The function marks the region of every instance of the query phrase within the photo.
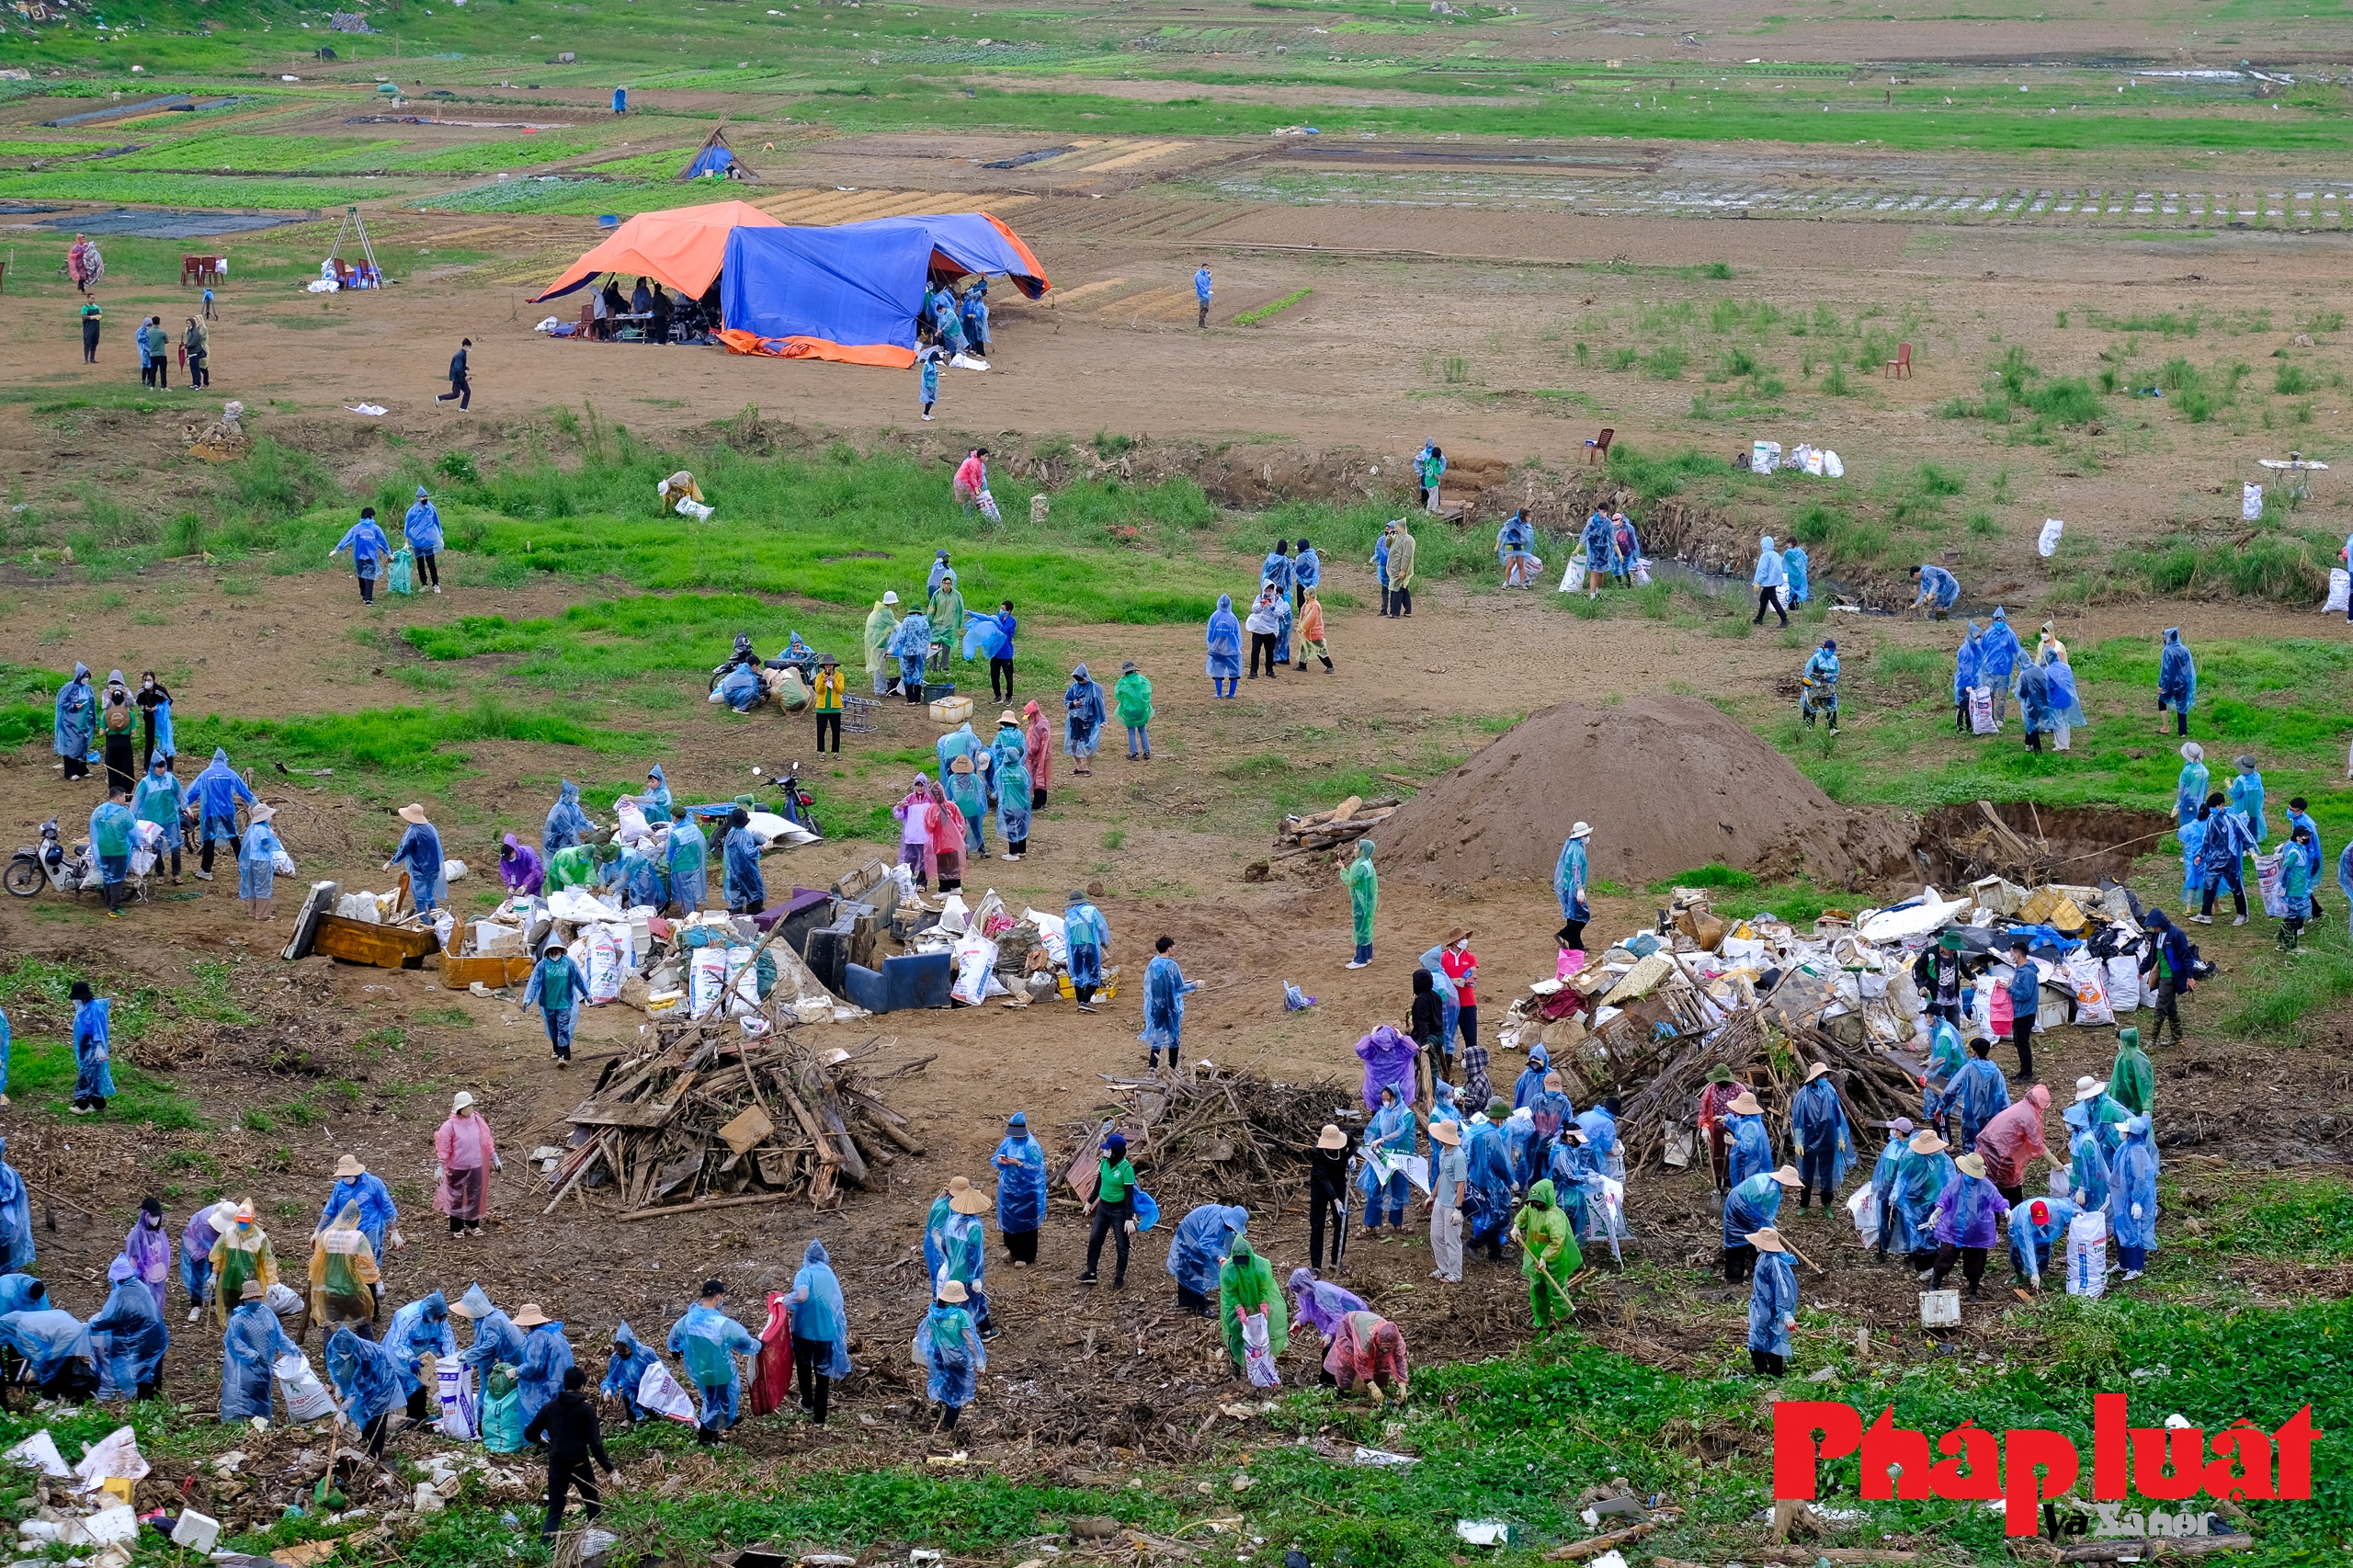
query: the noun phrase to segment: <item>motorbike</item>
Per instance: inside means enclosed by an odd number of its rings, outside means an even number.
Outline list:
[[[41,824],[40,845],[17,847],[0,881],[8,893],[22,898],[35,897],[46,884],[60,893],[70,893],[78,898],[80,889],[97,881],[97,867],[86,843],[75,844],[70,851],[63,841],[55,816]]]
[[[799,763],[789,762],[777,771],[772,782],[780,794],[778,802],[779,813],[806,831],[822,838],[824,835],[815,816],[813,797],[802,785],[798,777]]]

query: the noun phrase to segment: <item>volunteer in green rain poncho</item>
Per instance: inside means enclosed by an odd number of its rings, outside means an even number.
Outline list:
[[[1369,838],[1358,839],[1356,858],[1347,864],[1341,874],[1349,892],[1354,930],[1355,956],[1347,967],[1354,970],[1369,966],[1372,959],[1373,923],[1378,898],[1378,881],[1372,861],[1375,846]]]
[[[2154,1112],[2154,1074],[2149,1057],[2141,1050],[2138,1028],[2127,1028],[2119,1030],[2119,1048],[2109,1080],[2109,1093],[2120,1105],[2136,1116],[2151,1116]]]
[[[1534,1326],[1540,1333],[1569,1320],[1570,1306],[1560,1286],[1583,1265],[1567,1214],[1556,1205],[1554,1185],[1549,1178],[1537,1181],[1529,1190],[1527,1202],[1513,1220],[1512,1230],[1523,1249],[1522,1275],[1528,1280]]]
[[[944,574],[930,597],[928,614],[934,640],[952,653],[960,649],[966,627],[967,607],[953,573]]]
[[[899,601],[895,591],[886,591],[871,608],[865,623],[863,639],[866,668],[871,680],[873,696],[886,696],[898,683],[897,663],[887,652],[899,626],[895,608]]]
[[[1254,1253],[1246,1238],[1237,1237],[1219,1273],[1219,1310],[1226,1347],[1239,1376],[1245,1368],[1242,1314],[1267,1313],[1270,1352],[1279,1358],[1288,1346],[1288,1313],[1285,1299],[1266,1259]]]

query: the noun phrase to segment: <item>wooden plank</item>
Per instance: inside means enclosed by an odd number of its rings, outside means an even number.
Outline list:
[[[2060,1558],[2063,1562],[2109,1562],[2131,1560],[2146,1561],[2251,1550],[2256,1543],[2251,1534],[2239,1534],[2184,1538],[2118,1539],[2096,1541],[2065,1550]]]
[[[699,1200],[688,1203],[642,1209],[621,1214],[618,1218],[624,1222],[660,1217],[679,1217],[707,1210],[777,1202],[801,1196],[796,1192],[774,1192],[747,1196]]]
[[[718,1130],[717,1135],[736,1157],[745,1154],[767,1139],[775,1129],[769,1118],[756,1105],[747,1108]]]

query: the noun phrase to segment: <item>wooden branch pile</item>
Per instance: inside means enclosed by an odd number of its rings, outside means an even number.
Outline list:
[[[1214,1070],[1147,1079],[1104,1078],[1116,1096],[1100,1108],[1099,1119],[1068,1123],[1063,1130],[1070,1170],[1090,1194],[1101,1138],[1115,1131],[1129,1139],[1129,1156],[1142,1173],[1149,1168],[1154,1200],[1173,1214],[1203,1201],[1242,1202],[1258,1208],[1288,1186],[1303,1183],[1311,1151],[1323,1126],[1336,1122],[1354,1138],[1364,1114],[1357,1089],[1333,1078],[1298,1085],[1273,1082],[1250,1072]]]
[[[1354,842],[1393,813],[1400,802],[1395,796],[1369,801],[1352,796],[1332,809],[1304,816],[1287,816],[1278,837],[1279,858]]]
[[[1972,881],[1986,876],[2000,876],[2027,888],[2039,888],[2049,881],[2055,868],[2054,853],[2047,841],[2038,844],[2027,840],[1998,815],[1989,801],[1978,801],[1979,819],[1965,832],[1946,831],[1944,837],[1945,849],[1952,863],[1962,868],[1965,878]]]
[[[790,1030],[747,1040],[733,1018],[661,1024],[653,1051],[608,1063],[590,1096],[566,1118],[578,1140],[551,1176],[550,1212],[570,1194],[586,1203],[584,1183],[597,1172],[620,1196],[623,1221],[804,1198],[815,1208],[838,1207],[844,1186],[863,1189],[903,1153],[920,1156],[925,1151],[907,1120],[882,1097],[885,1085],[933,1061],[929,1055],[873,1076],[859,1067],[881,1048],[872,1037],[854,1051],[819,1053]]]
[[[1815,1062],[1827,1062],[1853,1130],[1918,1112],[1920,1083],[1899,1057],[1869,1045],[1848,1046],[1789,1010],[1776,1016],[1769,1001],[1761,1008],[1738,1014],[1713,1038],[1691,1038],[1677,1042],[1647,1084],[1623,1101],[1618,1121],[1630,1169],[1662,1162],[1669,1131],[1693,1124],[1698,1098],[1715,1065],[1722,1062],[1761,1102],[1777,1148],[1786,1146],[1791,1101]]]

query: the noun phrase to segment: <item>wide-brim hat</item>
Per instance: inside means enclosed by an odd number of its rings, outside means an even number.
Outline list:
[[[2105,1093],[2109,1086],[2108,1082],[2096,1080],[2084,1075],[2077,1080],[2075,1100],[2079,1103],[2095,1098]]]
[[[1794,1165],[1785,1165],[1769,1173],[1776,1180],[1785,1187],[1804,1187],[1804,1179]]]
[[[1122,673],[1136,673],[1139,667],[1134,660],[1125,660],[1122,665]]]
[[[974,770],[972,759],[967,756],[961,755],[951,759],[949,766],[950,771],[959,774],[970,774]]]
[[[354,1155],[347,1153],[338,1161],[335,1173],[338,1178],[355,1177],[366,1174],[366,1166]]]
[[[1760,1252],[1785,1253],[1789,1250],[1773,1227],[1768,1227],[1756,1232],[1745,1233],[1743,1238],[1745,1242]]]
[[[546,1324],[552,1322],[537,1303],[525,1303],[513,1317],[512,1321],[517,1328],[529,1328]]]
[[[1762,1115],[1762,1108],[1750,1091],[1743,1090],[1731,1103],[1728,1108],[1732,1113],[1746,1115]]]
[[[1347,1143],[1346,1136],[1336,1124],[1327,1124],[1322,1129],[1317,1141],[1317,1147],[1328,1151],[1336,1151],[1345,1148]]]
[[[413,803],[399,809],[396,814],[404,820],[415,824],[426,824],[428,821],[426,813],[421,803]]]
[[[1573,840],[1584,839],[1590,836],[1592,830],[1589,824],[1583,821],[1577,821],[1573,825],[1568,837]]]
[[[1923,1129],[1913,1137],[1907,1146],[1911,1152],[1926,1155],[1930,1155],[1946,1151],[1949,1146],[1933,1129]]]
[[[254,824],[265,823],[275,817],[276,808],[265,802],[258,802],[250,809],[249,819]]]
[[[885,591],[881,602],[886,605],[894,605],[900,602],[895,591]]]
[[[475,1104],[474,1096],[468,1091],[459,1091],[452,1098],[452,1112],[469,1108]]]
[[[961,1304],[969,1300],[969,1292],[964,1283],[959,1279],[950,1278],[937,1286],[936,1295],[938,1300],[951,1304]]]
[[[1715,1084],[1731,1084],[1735,1081],[1727,1064],[1719,1064],[1711,1069],[1709,1082]]]
[[[1963,1175],[1976,1178],[1983,1178],[1988,1174],[1982,1156],[1972,1152],[1960,1156],[1955,1162],[1956,1166]]]
[[[2204,755],[2202,747],[2199,743],[2192,741],[2184,743],[2180,749],[2180,755],[2188,761],[2202,761]]]
[[[494,1308],[485,1306],[480,1313],[461,1300],[449,1304],[449,1312],[471,1320],[480,1315],[484,1315]]]
[[[1439,1119],[1431,1122],[1429,1131],[1433,1140],[1452,1146],[1460,1144],[1461,1135],[1456,1124],[1450,1120]]]
[[[959,1214],[976,1215],[985,1212],[989,1205],[989,1199],[978,1189],[968,1185],[964,1190],[951,1194],[949,1203],[951,1210]]]
[[[1831,1070],[1825,1062],[1815,1062],[1808,1072],[1805,1082],[1810,1083],[1827,1074]]]
[[[821,667],[830,668],[838,666],[838,660],[834,655],[825,654],[821,656],[818,662]]]
[[[2234,759],[2235,766],[2243,769],[2253,769],[2256,765],[2256,758],[2251,755],[2241,755]]]
[[[1017,715],[1012,710],[1008,709],[1001,712],[998,721],[999,725],[1012,724],[1017,725],[1018,722]]]
[[[1475,933],[1472,929],[1457,926],[1449,930],[1444,939],[1444,944],[1449,945],[1458,941],[1470,939]]]
[[[248,1278],[242,1286],[240,1298],[243,1301],[258,1301],[265,1299],[266,1290],[259,1280]]]
[[[1966,940],[1960,932],[1953,930],[1947,930],[1938,937],[1938,946],[1946,950],[1958,951],[1966,950]]]

